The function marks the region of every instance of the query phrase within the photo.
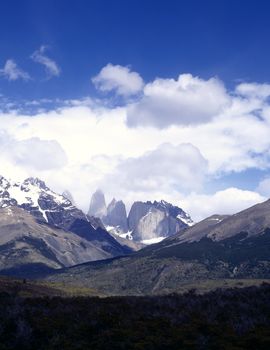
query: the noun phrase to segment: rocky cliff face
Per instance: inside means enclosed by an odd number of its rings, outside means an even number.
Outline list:
[[[97,217],[102,219],[104,217],[107,215],[107,211],[105,199],[103,192],[100,190],[98,190],[92,195],[88,212],[88,215],[91,216]]]
[[[114,198],[106,208],[105,196],[101,190],[98,190],[92,195],[88,213],[88,216],[99,218],[104,226],[109,232],[113,232],[116,235],[121,235],[128,232],[127,216],[125,204],[121,201],[122,200],[118,201]]]
[[[130,210],[128,217],[128,225],[131,231],[134,232],[135,232],[139,222],[141,218],[145,217],[148,212],[150,209],[150,205],[146,203],[136,201],[138,202],[134,202]]]
[[[173,235],[193,224],[191,219],[183,210],[164,201],[159,202],[155,201],[153,202],[135,202],[132,206],[128,218],[128,223],[134,239],[138,241],[152,241],[154,240],[159,241],[166,237]]]
[[[189,215],[185,213],[182,209],[165,201],[143,202],[138,201],[134,202],[129,213],[128,218],[127,216],[125,204],[121,201],[117,201],[113,199],[106,209],[105,195],[99,190],[93,194],[90,205],[89,214],[99,217],[108,231],[115,237],[115,234],[121,238],[127,239],[146,244],[156,243],[167,237],[172,235],[194,224]]]
[[[108,205],[106,218],[105,216],[104,221],[104,223],[109,226],[117,227],[118,228],[123,232],[128,232],[127,216],[125,204],[121,200],[117,202],[114,198],[109,205]]]

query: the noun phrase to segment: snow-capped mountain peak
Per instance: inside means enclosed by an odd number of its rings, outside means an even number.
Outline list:
[[[22,182],[16,182],[10,181],[2,176],[0,178],[0,207],[18,206],[31,212],[35,216],[42,221],[49,222],[49,217],[53,211],[59,211],[59,207],[67,209],[73,209],[74,207],[68,199],[61,195],[55,193],[46,186],[45,182],[37,178],[28,178]]]
[[[25,264],[29,265],[37,263],[56,268],[98,259],[103,259],[125,254],[130,251],[115,240],[103,227],[99,220],[88,216],[72,204],[70,200],[50,189],[44,182],[37,178],[29,178],[21,182],[14,182],[0,176],[0,232],[0,243],[1,253],[0,270],[9,266],[18,266]]]

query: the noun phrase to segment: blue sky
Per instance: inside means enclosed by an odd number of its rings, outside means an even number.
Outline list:
[[[51,0],[43,1],[12,0],[1,3],[2,16],[0,25],[1,41],[0,61],[2,66],[6,60],[11,57],[22,67],[33,76],[34,80],[27,84],[9,84],[2,80],[0,84],[1,92],[17,97],[30,98],[75,98],[95,92],[89,83],[90,77],[94,75],[107,63],[130,65],[143,76],[146,81],[157,77],[175,77],[181,72],[190,72],[203,78],[217,76],[230,86],[237,80],[264,82],[269,80],[270,71],[269,64],[270,59],[269,38],[269,1],[233,1],[229,0],[209,1],[144,1],[124,0],[108,1],[100,0],[56,1]],[[62,74],[58,78],[45,83],[41,68],[33,64],[28,57],[42,45],[50,45],[49,55],[61,66]]]
[[[1,3],[0,40],[0,123],[1,172],[11,177],[34,175],[44,178],[56,191],[71,189],[79,205],[86,210],[91,192],[101,186],[108,195],[121,197],[129,203],[136,199],[167,199],[185,207],[199,218],[215,212],[233,212],[266,198],[270,195],[269,153],[270,145],[268,138],[270,130],[269,102],[270,92],[269,1],[219,0],[162,1],[118,0],[111,1],[13,0]],[[207,200],[209,206],[202,211],[201,206]]]

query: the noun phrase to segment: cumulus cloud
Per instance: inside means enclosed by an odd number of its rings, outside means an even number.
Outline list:
[[[15,61],[11,59],[8,59],[2,69],[0,69],[0,76],[1,76],[10,81],[13,81],[21,79],[26,81],[30,79],[30,75],[26,72],[19,68]]]
[[[182,199],[181,203],[192,216],[195,221],[199,221],[214,214],[219,214],[223,215],[228,214],[234,214],[260,202],[262,202],[267,199],[256,192],[244,190],[232,187],[221,191],[218,191],[212,195],[208,194],[196,194],[194,193],[185,198]]]
[[[129,107],[127,117],[127,123],[129,127],[144,126],[152,126],[160,128],[164,128],[173,125],[188,125],[208,122],[224,110],[230,103],[230,99],[222,82],[215,78],[205,80],[195,77],[190,74],[181,74],[177,80],[171,79],[157,79],[152,82],[145,85],[142,99]]]
[[[18,167],[27,168],[30,170],[38,171],[53,170],[60,168],[66,165],[67,161],[66,155],[64,151],[57,141],[53,140],[42,140],[38,137],[34,137],[23,140],[17,140],[13,137],[8,134],[4,131],[0,131],[0,141],[1,157],[7,162],[13,163]]]
[[[95,87],[101,91],[106,92],[114,91],[118,95],[123,96],[127,96],[134,95],[138,93],[142,90],[144,83],[142,78],[137,72],[131,71],[129,67],[125,67],[120,65],[113,65],[109,63],[104,67],[101,70],[98,75],[91,79],[93,83],[94,83]]]
[[[47,46],[43,45],[31,55],[31,59],[35,62],[40,64],[44,66],[47,74],[48,78],[50,78],[54,76],[59,76],[61,71],[60,68],[55,61],[48,57],[45,53],[48,48]]]

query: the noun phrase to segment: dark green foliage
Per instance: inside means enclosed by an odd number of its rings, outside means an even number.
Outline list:
[[[97,350],[138,350],[142,349],[153,350],[159,350],[170,349],[174,350],[187,349],[210,350],[268,349],[270,345],[270,286],[265,284],[260,287],[252,287],[240,289],[217,290],[208,294],[198,295],[193,290],[181,296],[176,295],[153,297],[69,298],[54,297],[36,298],[20,298],[4,292],[0,294],[0,350],[18,349],[23,350],[42,350],[65,349],[80,350],[86,349]]]

